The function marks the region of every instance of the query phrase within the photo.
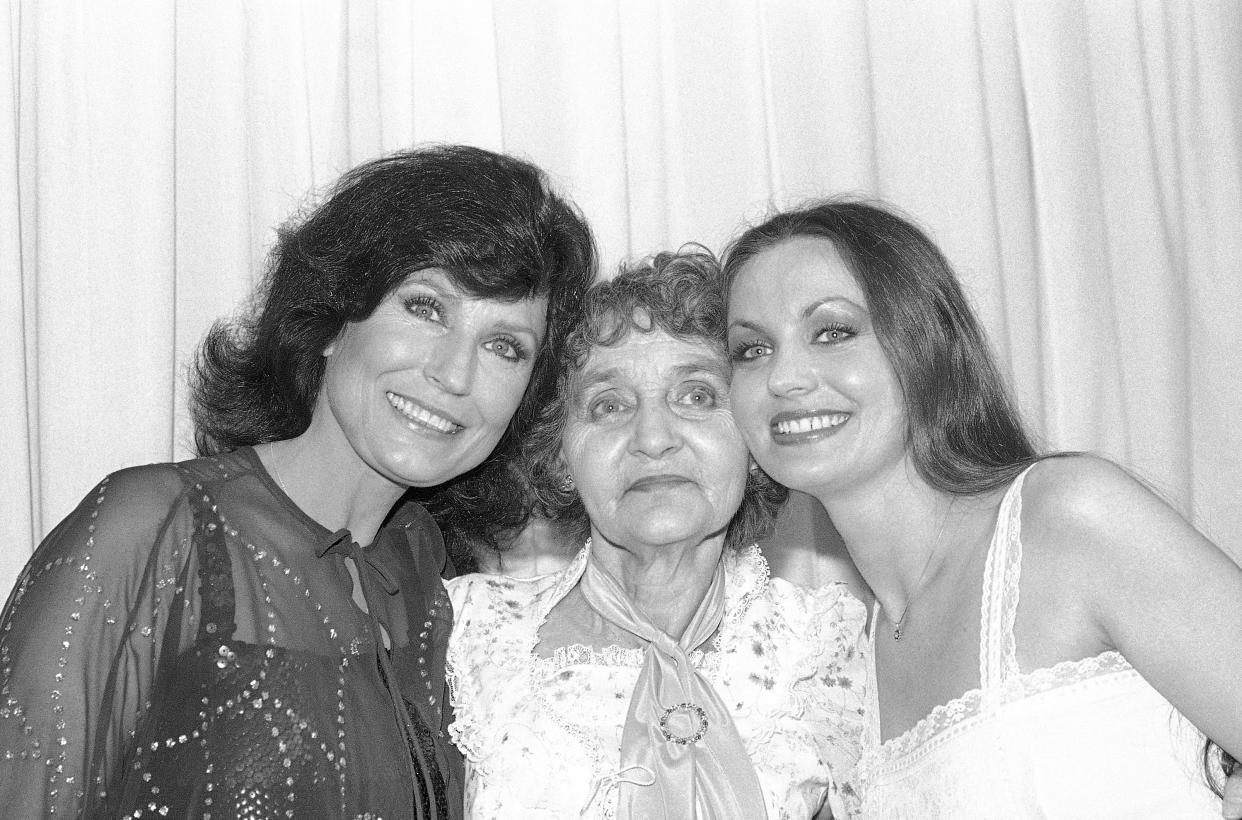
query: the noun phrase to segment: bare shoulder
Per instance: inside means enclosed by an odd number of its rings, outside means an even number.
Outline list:
[[[1155,547],[1160,540],[1177,540],[1176,536],[1194,532],[1177,511],[1135,476],[1108,459],[1088,454],[1075,454],[1044,459],[1031,469],[1024,483],[1022,527],[1024,545],[1055,553],[1059,558],[1067,559],[1083,553],[1097,561],[1110,561],[1118,557],[1112,550],[1121,549],[1132,559],[1144,543]],[[1152,534],[1162,534],[1164,538],[1152,538]]]
[[[1107,459],[1085,454],[1049,458],[1033,467],[1023,488],[1022,538],[1024,554],[1045,584],[1061,585],[1061,596],[1076,595],[1088,609],[1093,620],[1113,633],[1118,612],[1128,612],[1135,601],[1149,601],[1171,588],[1191,589],[1209,575],[1219,576],[1231,568],[1232,562],[1224,552],[1195,529],[1179,512],[1139,479]]]

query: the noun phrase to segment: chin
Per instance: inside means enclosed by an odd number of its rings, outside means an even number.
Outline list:
[[[442,462],[435,465],[425,463],[422,459],[417,463],[398,459],[388,461],[381,473],[395,483],[408,487],[430,487],[443,483],[466,471],[447,466]]]
[[[677,526],[649,528],[633,534],[634,540],[641,544],[652,546],[680,543],[701,540],[706,537],[706,528],[697,528],[687,527],[684,522],[679,522]]]

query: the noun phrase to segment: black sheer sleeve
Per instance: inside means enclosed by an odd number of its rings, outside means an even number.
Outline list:
[[[172,465],[157,465],[121,471],[102,481],[39,547],[20,576],[0,618],[0,804],[6,817],[85,816],[117,778],[126,748],[147,705],[168,614],[173,606],[183,607],[184,573],[193,554],[188,542],[193,523],[180,476]]]

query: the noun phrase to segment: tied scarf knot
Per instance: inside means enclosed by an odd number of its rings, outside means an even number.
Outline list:
[[[630,704],[622,734],[620,771],[645,770],[654,773],[649,784],[630,778],[617,778],[619,820],[704,817],[716,820],[751,820],[767,816],[760,783],[730,713],[711,684],[691,663],[687,652],[707,641],[718,630],[724,615],[725,587],[723,566],[718,563],[711,584],[680,640],[675,641],[638,611],[617,580],[589,555],[580,588],[589,606],[610,623],[648,642],[643,664]]]

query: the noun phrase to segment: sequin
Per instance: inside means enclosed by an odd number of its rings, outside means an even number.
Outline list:
[[[5,766],[0,792],[9,805],[26,805],[47,816],[231,816],[255,820],[301,816],[312,805],[319,817],[400,819],[414,817],[413,793],[437,818],[460,816],[460,762],[441,731],[448,718],[422,705],[428,668],[443,690],[442,659],[451,610],[432,612],[431,603],[443,594],[439,579],[418,574],[410,551],[442,549],[425,513],[412,506],[399,511],[373,547],[400,588],[376,606],[405,610],[388,622],[421,625],[439,641],[394,639],[391,658],[372,639],[380,630],[374,618],[358,610],[347,587],[341,588],[340,556],[318,557],[308,522],[265,482],[253,450],[247,448],[217,458],[127,470],[103,482],[38,551],[21,576],[0,621],[0,754]],[[97,725],[77,726],[61,704],[81,704],[85,691],[100,698],[87,706]],[[61,601],[38,611],[23,605],[32,586],[40,586],[39,601]],[[124,777],[98,767],[103,761],[122,759]],[[441,550],[419,560],[443,561]],[[128,697],[137,691],[146,698],[136,705]],[[279,537],[259,543],[259,532]]]

